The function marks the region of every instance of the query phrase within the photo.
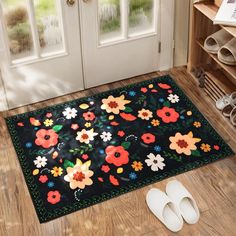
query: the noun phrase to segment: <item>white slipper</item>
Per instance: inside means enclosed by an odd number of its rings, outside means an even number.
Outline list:
[[[205,41],[204,42],[204,48],[209,52],[215,54],[217,54],[220,48],[228,42],[234,37],[223,29],[220,30],[214,33],[207,37]]]
[[[218,59],[223,63],[229,65],[236,65],[236,38],[233,38],[219,49],[218,54]]]
[[[149,208],[156,217],[170,230],[174,232],[177,232],[182,229],[183,225],[183,220],[180,213],[178,209],[166,194],[158,189],[154,188],[148,191],[146,198],[146,201]]]
[[[230,115],[230,120],[232,124],[232,125],[236,127],[236,105],[231,112]]]
[[[166,187],[166,192],[168,196],[174,203],[179,210],[184,220],[189,224],[194,224],[198,222],[200,215],[199,210],[195,201],[192,196],[188,191],[179,181],[175,180],[173,180],[168,183]]]

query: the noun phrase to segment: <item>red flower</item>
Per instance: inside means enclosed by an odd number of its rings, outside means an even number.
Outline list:
[[[141,91],[144,93],[145,93],[149,90],[147,88],[143,87],[142,89],[141,87]]]
[[[47,197],[47,201],[52,204],[56,204],[56,203],[60,202],[61,197],[61,193],[60,195],[59,191],[50,191],[49,193],[48,191]]]
[[[39,180],[42,184],[43,183],[47,182],[48,178],[46,175],[40,175]]]
[[[110,167],[107,165],[103,165],[101,169],[103,171],[106,173],[110,171]]]
[[[129,153],[121,146],[108,146],[105,151],[106,153],[106,161],[110,164],[114,164],[116,166],[121,166],[128,163],[129,161]]]
[[[170,89],[171,87],[167,84],[162,83],[158,83],[158,86],[163,89]]]
[[[142,139],[144,143],[148,144],[156,142],[155,141],[155,136],[152,134],[150,133],[146,133],[142,135],[141,138]]]
[[[118,131],[117,135],[118,133],[118,136],[122,137],[126,134],[125,133],[124,131]]]
[[[163,119],[161,120],[165,123],[176,122],[178,120],[179,116],[179,115],[175,110],[174,108],[164,107],[161,109],[157,110],[157,116],[158,116]]]
[[[214,145],[213,148],[218,151],[220,148],[218,145]]]
[[[83,116],[86,121],[93,121],[95,118],[95,114],[92,112],[85,112],[87,113],[83,113]]]
[[[84,154],[80,157],[82,157],[82,159],[86,160],[90,157],[86,154]]]
[[[48,148],[52,146],[55,146],[58,142],[58,135],[54,130],[50,129],[51,130],[39,129],[41,130],[37,131],[36,136],[37,137],[35,141],[35,144],[39,146],[42,146],[44,148]]]

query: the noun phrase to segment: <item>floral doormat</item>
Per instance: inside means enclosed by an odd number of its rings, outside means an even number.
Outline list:
[[[174,175],[190,170],[234,154],[230,148],[216,132],[199,111],[169,76],[163,76],[145,82],[134,84],[114,90],[105,92],[99,94],[7,118],[6,121],[36,210],[40,221],[44,222],[89,206]]]

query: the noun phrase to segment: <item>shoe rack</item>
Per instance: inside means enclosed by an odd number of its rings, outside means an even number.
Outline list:
[[[211,34],[221,29],[222,28],[235,37],[236,37],[236,27],[231,27],[220,25],[214,25],[213,20],[218,11],[221,0],[217,0],[215,1],[205,1],[193,4],[190,22],[189,51],[189,56],[187,69],[190,74],[197,79],[195,72],[197,68],[201,68],[204,72],[205,79],[205,85],[201,86],[208,96],[210,96],[214,101],[220,96],[219,91],[226,94],[236,90],[236,66],[229,66],[220,62],[215,54],[208,53],[204,48],[204,40]]]

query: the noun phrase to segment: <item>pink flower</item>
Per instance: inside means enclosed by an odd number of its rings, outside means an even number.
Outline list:
[[[71,127],[73,130],[77,130],[79,127],[79,125],[77,124],[72,124]]]
[[[101,169],[103,171],[106,173],[110,171],[110,167],[107,165],[103,165]]]

